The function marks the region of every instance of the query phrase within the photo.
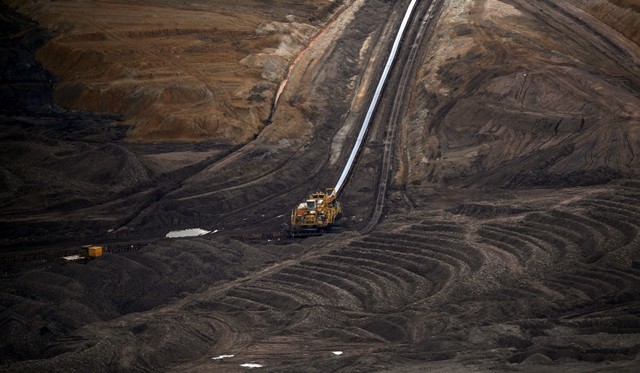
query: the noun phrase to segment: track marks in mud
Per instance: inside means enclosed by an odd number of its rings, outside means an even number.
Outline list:
[[[418,300],[425,300],[447,287],[451,279],[464,273],[476,271],[483,264],[483,256],[478,249],[464,244],[463,227],[454,223],[426,223],[416,224],[398,232],[375,233],[351,242],[339,249],[295,263],[267,276],[242,284],[227,291],[221,301],[233,314],[237,310],[257,324],[272,323],[293,331],[300,331],[303,326],[308,327],[320,319],[325,321],[316,333],[321,333],[324,328],[348,328],[350,334],[369,339],[376,335],[374,339],[389,340],[389,335],[395,335],[394,339],[403,339],[410,334],[410,320],[401,320],[400,316],[377,318],[375,314],[393,314]],[[326,320],[328,310],[333,310],[331,320]],[[380,323],[386,325],[380,329]]]
[[[399,171],[410,170],[409,174],[397,178],[405,180],[407,198],[420,204],[424,189],[451,185],[506,187],[594,185],[635,174],[637,167],[637,142],[633,142],[638,114],[637,88],[640,77],[634,63],[640,56],[640,49],[594,18],[561,1],[517,1],[508,2],[474,1],[455,11],[460,17],[443,18],[434,33],[443,37],[431,41],[433,48],[424,52],[424,64],[417,77],[424,87],[415,89],[412,99],[418,106],[410,108],[407,135],[410,139]],[[499,15],[502,6],[512,9],[505,15]]]
[[[568,213],[554,213],[562,218],[558,220],[569,219],[574,223],[570,226],[578,235],[573,236],[580,250],[581,257],[572,258],[579,262],[575,267],[561,274],[555,274],[546,279],[548,286],[569,297],[576,293],[582,297],[591,300],[609,296],[613,296],[630,289],[636,289],[638,285],[638,277],[637,270],[631,267],[632,260],[637,260],[640,243],[640,215],[638,211],[638,190],[620,189],[615,195],[600,195],[574,202],[572,207],[579,208],[578,212]],[[590,237],[594,239],[586,241],[583,237]]]
[[[640,270],[631,265],[637,261],[640,219],[637,215],[638,194],[634,188],[619,184],[614,191],[586,193],[585,197],[547,209],[512,208],[481,219],[460,215],[441,219],[437,217],[414,223],[389,226],[384,222],[377,231],[352,240],[338,249],[306,258],[271,274],[233,288],[220,301],[236,306],[227,315],[250,320],[257,325],[271,325],[280,329],[276,333],[311,334],[316,338],[336,338],[345,343],[361,342],[372,343],[418,342],[440,347],[449,342],[452,349],[468,349],[457,342],[457,328],[467,329],[477,320],[487,323],[486,332],[473,338],[479,341],[462,360],[472,364],[482,360],[522,362],[536,351],[554,360],[557,356],[550,352],[558,348],[551,337],[531,337],[540,334],[540,325],[530,325],[521,320],[552,317],[556,320],[541,328],[566,336],[607,332],[621,335],[634,332],[635,319],[623,320],[629,309],[633,310],[640,278]],[[516,343],[522,348],[513,353],[487,353],[481,346],[485,343],[505,347]],[[577,359],[597,360],[602,351],[595,347],[587,348],[575,355]],[[592,313],[608,309],[618,310],[607,318]],[[625,356],[633,356],[632,348],[618,351]],[[504,323],[522,324],[516,332]],[[563,322],[565,317],[582,319],[585,326],[579,321]],[[616,206],[610,213],[602,206]],[[520,354],[528,349],[532,351],[523,358]],[[269,357],[277,362],[279,353]],[[626,327],[611,327],[618,322]]]
[[[620,188],[616,193],[605,193],[578,200],[560,208],[542,212],[529,213],[519,220],[508,222],[490,222],[482,224],[477,231],[480,241],[506,252],[518,259],[518,263],[526,272],[530,284],[551,290],[552,298],[566,302],[562,307],[583,303],[583,307],[591,302],[598,302],[607,297],[616,297],[620,294],[638,288],[637,270],[629,265],[633,257],[638,258],[640,217],[637,205],[638,191]]]
[[[113,322],[122,333],[113,334],[112,327],[94,325],[80,333],[86,342],[106,338],[113,343],[136,347],[109,348],[113,356],[137,355],[132,361],[117,363],[148,368],[181,364],[186,356],[196,366],[212,362],[201,357],[233,354],[249,361],[259,361],[274,369],[294,370],[307,363],[327,367],[333,363],[308,350],[309,346],[339,346],[336,350],[359,351],[356,360],[370,355],[362,347],[375,348],[384,343],[386,353],[420,356],[417,360],[444,358],[472,364],[520,364],[536,353],[553,361],[566,357],[594,362],[606,355],[613,359],[631,359],[637,353],[630,337],[640,329],[637,316],[640,280],[640,246],[638,206],[640,195],[635,182],[620,182],[607,188],[577,188],[570,193],[571,203],[555,203],[566,198],[555,195],[534,210],[531,201],[508,209],[497,209],[489,216],[438,214],[390,218],[369,235],[331,235],[315,240],[309,239],[304,253],[247,276],[188,296],[165,307],[123,317]],[[222,251],[212,256],[207,240],[176,240],[174,247],[160,248],[164,255],[174,257],[184,268],[222,260],[232,262],[246,258],[235,251]],[[149,260],[138,263],[122,263],[143,273],[171,273],[165,261]],[[600,340],[603,333],[625,343],[610,350]],[[58,342],[67,352],[82,348],[77,342]],[[50,283],[77,286],[63,277],[53,276]],[[579,341],[581,348],[573,351],[563,339]],[[151,349],[157,339],[163,342],[161,352]],[[181,343],[194,344],[192,349],[181,348]],[[236,361],[216,362],[218,368]],[[172,340],[162,337],[170,334],[177,337]],[[153,356],[165,352],[172,357]],[[459,357],[454,351],[465,351]]]

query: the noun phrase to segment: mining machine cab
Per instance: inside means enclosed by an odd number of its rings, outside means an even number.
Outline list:
[[[291,228],[294,233],[307,232],[320,232],[336,223],[342,212],[340,204],[336,199],[336,195],[333,194],[334,188],[326,188],[325,191],[320,191],[313,193],[304,201],[297,206],[291,213]]]

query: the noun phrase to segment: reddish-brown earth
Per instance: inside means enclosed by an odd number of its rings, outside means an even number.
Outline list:
[[[133,141],[223,139],[236,144],[246,143],[258,134],[270,117],[271,102],[292,58],[341,6],[342,1],[214,1],[196,1],[187,3],[180,1],[98,1],[86,2],[64,1],[7,2],[58,35],[37,52],[38,61],[63,80],[55,89],[55,101],[70,109],[121,113],[134,126],[127,136]]]
[[[245,363],[260,364],[263,371],[523,372],[636,372],[640,364],[640,56],[637,1],[441,0],[419,2],[365,146],[341,198],[345,212],[344,231],[275,246],[272,242],[245,243],[232,238],[242,233],[275,231],[287,224],[289,209],[311,190],[335,184],[408,1],[287,2],[278,0],[222,2],[139,1],[135,2],[8,2],[41,27],[4,9],[0,48],[3,64],[0,195],[0,251],[5,255],[45,248],[66,248],[91,243],[147,245],[137,252],[107,255],[83,265],[47,261],[3,266],[0,290],[0,368],[9,371],[245,371]],[[200,238],[170,240],[161,238],[170,230],[195,227],[220,231]],[[294,58],[288,82],[271,115],[277,88]],[[33,55],[61,80],[43,70],[33,61]],[[71,110],[118,112],[122,117]]]

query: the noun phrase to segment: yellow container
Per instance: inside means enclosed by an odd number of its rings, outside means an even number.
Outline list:
[[[95,258],[103,255],[103,247],[99,246],[90,246],[88,249],[88,257],[93,258]]]

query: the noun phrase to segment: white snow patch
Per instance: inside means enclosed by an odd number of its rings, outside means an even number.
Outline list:
[[[220,231],[217,229],[213,231],[210,233],[214,234]]]
[[[79,255],[73,255],[69,256],[65,256],[62,258],[68,261],[72,261],[81,259],[83,258]]]
[[[338,356],[343,354],[343,352],[341,351],[333,351],[332,354]]]
[[[189,229],[174,231],[172,231],[166,234],[166,237],[169,238],[190,237],[193,237],[200,236],[211,232],[198,228],[192,228],[194,229]]]
[[[246,364],[241,364],[241,367],[249,368],[250,369],[255,368],[259,368],[263,367],[263,365],[254,363],[244,363]]]
[[[213,357],[212,360],[222,360],[222,359],[234,357],[234,355],[219,355],[221,356]]]

